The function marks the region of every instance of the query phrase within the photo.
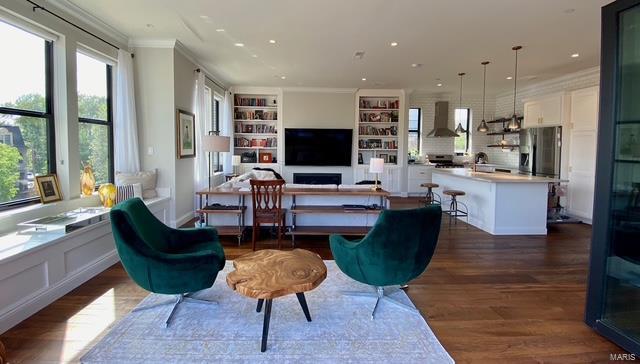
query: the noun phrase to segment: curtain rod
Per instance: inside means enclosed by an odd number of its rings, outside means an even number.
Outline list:
[[[36,3],[30,0],[25,0],[32,5],[32,11],[35,12],[38,10],[41,10],[55,17],[89,35],[109,45],[118,50],[120,50],[120,48],[112,43],[95,34],[72,22],[55,13]],[[134,55],[132,52],[131,56],[134,57]]]
[[[205,76],[205,78],[210,80],[213,83],[224,90],[224,91],[228,91],[229,90],[222,85],[221,85],[215,80],[211,78],[203,72]],[[202,69],[198,68],[194,71],[200,73]]]

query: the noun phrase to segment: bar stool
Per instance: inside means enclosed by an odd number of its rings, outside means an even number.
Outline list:
[[[437,204],[441,204],[441,197],[437,194],[433,192],[433,188],[438,188],[439,186],[438,184],[434,183],[426,182],[428,183],[422,183],[420,186],[424,188],[427,188],[427,192],[425,198],[425,205]]]
[[[454,222],[457,226],[457,217],[465,217],[468,226],[468,210],[467,206],[463,203],[457,200],[457,196],[463,196],[467,194],[463,191],[459,190],[447,190],[443,191],[444,195],[450,196],[450,201],[449,210],[442,212],[449,215],[449,227],[451,227],[451,221],[453,217]],[[462,210],[459,208],[463,208]]]

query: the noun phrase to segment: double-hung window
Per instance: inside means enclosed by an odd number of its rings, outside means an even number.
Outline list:
[[[470,148],[470,130],[471,126],[470,115],[470,108],[455,108],[455,116],[456,128],[460,123],[465,131],[459,134],[459,136],[454,138],[454,150],[456,154],[461,155],[468,152]]]
[[[0,36],[3,54],[0,58],[0,209],[38,201],[34,176],[55,173],[55,154],[54,125],[52,95],[53,43],[39,36],[0,21]]]
[[[113,181],[113,128],[112,105],[112,66],[86,54],[77,52],[77,79],[78,101],[79,131],[79,138],[80,168],[89,164],[93,169],[96,180],[96,185]]]
[[[418,155],[420,151],[421,119],[421,108],[410,108],[409,111],[408,141],[408,150],[411,154],[414,151],[416,151]]]

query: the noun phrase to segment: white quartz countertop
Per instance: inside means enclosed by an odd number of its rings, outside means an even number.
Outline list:
[[[457,177],[470,179],[484,182],[497,183],[546,183],[561,182],[561,180],[552,178],[524,175],[518,174],[500,173],[475,172],[465,169],[436,169],[432,172],[445,175],[449,175]]]

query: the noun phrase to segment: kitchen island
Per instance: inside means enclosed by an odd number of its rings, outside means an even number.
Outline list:
[[[432,181],[440,185],[436,192],[440,194],[445,190],[460,190],[465,192],[465,196],[457,196],[458,201],[466,205],[469,213],[468,223],[493,235],[547,235],[547,211],[549,183],[559,182],[561,180],[551,178],[505,173],[497,173],[475,172],[465,169],[434,169],[432,176]],[[446,199],[443,203],[443,210],[447,210],[449,206]]]

